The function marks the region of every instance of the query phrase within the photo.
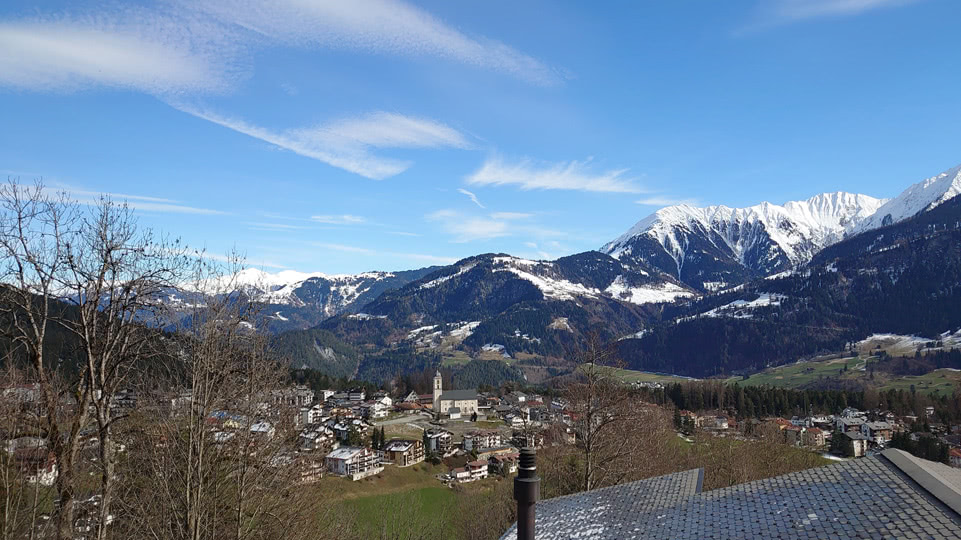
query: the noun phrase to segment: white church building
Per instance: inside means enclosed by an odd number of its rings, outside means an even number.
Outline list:
[[[450,390],[444,391],[442,377],[439,371],[437,371],[434,379],[433,388],[433,410],[437,413],[450,416],[452,418],[459,418],[461,415],[468,416],[478,412],[478,395],[476,390]]]

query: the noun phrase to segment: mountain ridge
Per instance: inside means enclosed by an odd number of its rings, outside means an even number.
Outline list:
[[[848,237],[907,219],[923,211],[930,210],[961,193],[961,165],[908,187],[894,199],[878,199],[867,195],[842,192],[823,193],[801,201],[790,201],[780,205],[764,202],[746,208],[733,208],[722,205],[699,207],[683,204],[662,208],[640,220],[624,234],[601,247],[600,251],[618,258],[647,263],[704,292],[735,286],[753,279],[795,269],[809,261],[820,251]]]

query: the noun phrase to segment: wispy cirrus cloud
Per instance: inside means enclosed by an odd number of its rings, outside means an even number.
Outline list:
[[[96,12],[77,10],[67,14],[43,14],[17,20],[0,21],[0,86],[43,91],[67,91],[95,87],[130,89],[158,95],[230,91],[253,70],[256,50],[277,45],[313,49],[342,49],[402,56],[436,57],[509,74],[537,84],[551,85],[562,81],[557,72],[539,61],[503,43],[478,36],[469,37],[425,11],[401,0],[306,1],[302,0],[173,0],[146,7],[129,7],[122,4],[100,5]]]
[[[354,0],[347,2],[336,0],[207,0],[203,2],[181,0],[181,5],[198,10],[220,21],[235,25],[268,42],[277,42],[294,47],[343,49],[412,57],[435,57],[505,73],[536,84],[552,85],[562,81],[557,72],[540,61],[505,44],[488,38],[468,36],[424,10],[409,3],[398,0]]]
[[[114,203],[125,204],[131,208],[142,212],[205,215],[226,215],[230,213],[224,211],[187,205],[180,201],[172,199],[150,196],[136,195],[121,193],[100,192],[73,188],[65,185],[55,184],[44,188],[47,192],[53,194],[61,191],[69,199],[85,205],[98,205],[102,199],[108,199]]]
[[[451,257],[417,253],[393,252],[387,252],[358,246],[334,243],[319,243],[315,242],[310,245],[324,249],[357,255],[370,256],[387,256],[443,264],[449,264],[454,262],[458,259]]]
[[[443,209],[431,213],[425,216],[426,220],[440,224],[444,231],[452,237],[452,242],[461,243],[525,234],[540,237],[547,237],[556,235],[557,231],[546,229],[528,221],[535,214],[520,212],[493,212],[485,214],[472,214],[450,209]]]
[[[375,112],[353,118],[343,119],[311,128],[300,128],[277,131],[251,124],[243,120],[220,115],[210,111],[179,103],[170,103],[178,110],[301,155],[370,179],[380,180],[399,174],[411,166],[413,162],[374,155],[373,150],[387,148],[427,149],[448,148],[470,148],[470,144],[464,136],[454,129],[434,120],[384,112]]]
[[[453,242],[460,243],[498,238],[511,235],[508,224],[505,220],[501,220],[480,216],[469,216],[453,210],[444,209],[433,212],[425,216],[428,221],[440,223],[447,233],[453,236]]]
[[[758,7],[758,18],[760,26],[768,26],[823,17],[831,17],[852,16],[883,8],[888,8],[915,3],[921,0],[767,0],[760,3]]]
[[[365,217],[347,214],[342,215],[314,215],[310,217],[310,220],[318,223],[341,225],[355,225],[367,222]]]
[[[72,91],[92,87],[121,88],[162,95],[190,92],[223,92],[230,88],[245,70],[239,56],[242,48],[232,43],[222,25],[206,20],[135,9],[122,9],[111,13],[77,17],[38,17],[16,21],[0,21],[0,86],[48,92]]]
[[[533,217],[533,213],[513,212],[495,212],[491,214],[491,219],[508,220],[512,220],[527,219]]]
[[[458,192],[465,195],[475,204],[482,209],[486,208],[479,200],[477,196],[472,192],[462,188],[458,188]]]
[[[257,222],[245,222],[249,229],[254,230],[266,231],[281,232],[307,229],[304,226],[294,225],[283,223]]]
[[[625,177],[627,169],[620,169],[597,172],[592,171],[586,162],[576,161],[539,164],[527,159],[509,163],[499,158],[495,157],[489,159],[476,171],[464,179],[468,185],[493,186],[514,185],[524,190],[573,190],[591,192],[630,193],[641,193],[645,191],[632,179]]]

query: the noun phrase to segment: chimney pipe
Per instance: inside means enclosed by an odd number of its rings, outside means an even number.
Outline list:
[[[535,505],[539,497],[539,489],[540,479],[536,473],[536,454],[534,449],[530,447],[521,448],[518,476],[514,480],[514,498],[517,502],[517,540],[534,540],[535,530]]]

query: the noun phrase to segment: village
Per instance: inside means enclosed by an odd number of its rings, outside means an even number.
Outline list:
[[[255,440],[272,440],[279,422],[278,411],[292,412],[297,444],[271,455],[270,465],[297,468],[297,481],[308,484],[330,475],[356,481],[383,473],[386,467],[406,468],[427,461],[435,465],[447,465],[447,473],[435,475],[438,482],[448,486],[478,481],[493,475],[508,476],[517,472],[520,448],[577,444],[578,419],[566,399],[522,392],[480,392],[471,389],[445,390],[440,372],[433,378],[433,393],[392,396],[382,389],[369,395],[362,389],[316,391],[300,384],[273,391],[262,407],[263,417],[252,418],[225,410],[215,411],[205,419],[211,441],[228,446],[243,429]],[[718,437],[746,440],[772,436],[785,445],[808,449],[833,459],[859,458],[881,452],[896,439],[943,449],[947,456],[930,456],[961,468],[961,426],[928,421],[936,412],[929,406],[918,415],[897,416],[882,410],[862,411],[849,407],[830,415],[738,419],[728,412],[673,410],[677,436],[687,441],[694,431]],[[57,477],[56,463],[44,438],[3,432],[3,449],[20,470],[26,482],[50,487]],[[25,404],[37,399],[30,386],[4,388],[2,396]],[[189,392],[170,398],[168,415],[177,415],[189,406]],[[136,394],[128,391],[115,395],[114,406],[120,410],[137,407]]]

